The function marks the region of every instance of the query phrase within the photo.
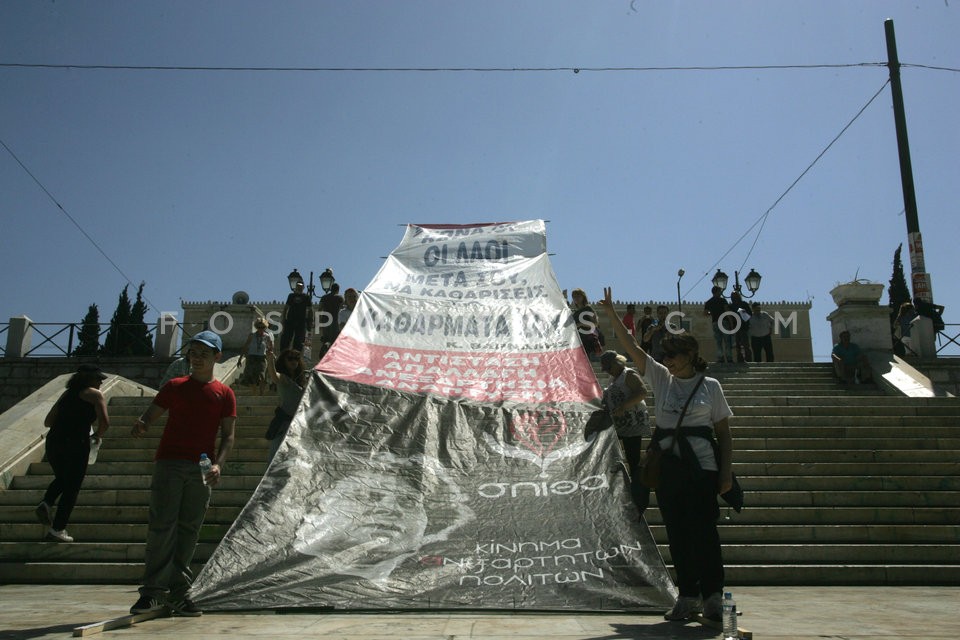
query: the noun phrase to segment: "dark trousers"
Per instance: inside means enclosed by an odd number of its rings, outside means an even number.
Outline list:
[[[718,472],[698,470],[668,452],[663,455],[660,480],[656,492],[658,506],[665,524],[680,595],[688,597],[707,597],[714,593],[723,592],[724,572],[719,534],[716,523],[720,514],[717,498]]]
[[[770,334],[758,337],[752,335],[750,339],[755,363],[761,361],[761,350],[765,352],[767,362],[773,362],[774,360],[772,342],[772,338]]]
[[[650,489],[640,483],[640,465],[644,451],[642,436],[620,437],[630,472],[630,487],[632,500],[642,516],[649,503]]]
[[[90,443],[88,436],[76,437],[66,437],[51,431],[46,441],[46,454],[54,473],[54,478],[44,494],[43,501],[52,507],[59,501],[53,521],[52,529],[64,531],[75,506],[87,469]]]
[[[280,352],[286,349],[292,345],[292,348],[302,353],[305,340],[306,330],[306,326],[289,326],[285,325],[281,334],[280,347]]]

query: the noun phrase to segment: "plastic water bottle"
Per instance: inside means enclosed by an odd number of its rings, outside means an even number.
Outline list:
[[[101,444],[101,440],[92,434],[90,437],[90,443],[88,459],[88,464],[93,464],[96,462]]]
[[[212,461],[208,457],[206,453],[202,453],[200,457],[199,464],[202,479],[204,484],[207,484],[206,476],[210,471],[213,465]]]
[[[722,631],[724,640],[739,640],[739,635],[736,605],[731,593],[726,591],[722,604]]]

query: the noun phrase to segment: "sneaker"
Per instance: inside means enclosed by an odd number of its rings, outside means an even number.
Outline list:
[[[719,591],[712,594],[703,601],[703,616],[706,618],[716,622],[722,622],[722,595]]]
[[[41,502],[36,508],[35,513],[39,522],[48,528],[52,527],[53,519],[51,506],[45,502]]]
[[[171,611],[174,616],[193,617],[198,617],[202,615],[202,611],[188,598],[183,598],[183,599],[172,601],[169,604]]]
[[[700,597],[691,597],[679,596],[676,601],[674,607],[663,616],[665,620],[675,621],[691,619],[701,612],[702,607]]]
[[[146,595],[141,595],[135,604],[131,607],[130,612],[132,614],[138,614],[152,612],[167,608],[166,606],[160,599]]]
[[[74,538],[69,535],[66,530],[56,530],[51,527],[47,531],[45,538],[46,541],[70,543],[74,541]]]

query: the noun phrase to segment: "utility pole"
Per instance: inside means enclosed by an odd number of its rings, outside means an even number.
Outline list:
[[[915,191],[900,76],[900,65],[898,57],[893,20],[889,19],[884,21],[895,125],[898,147],[902,188],[907,227],[913,295],[916,300],[933,303],[931,275],[926,272],[922,240],[919,225]]]

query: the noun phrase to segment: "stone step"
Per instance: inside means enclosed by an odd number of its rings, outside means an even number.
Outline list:
[[[141,523],[112,523],[106,526],[102,523],[71,522],[67,529],[76,540],[88,542],[127,542],[142,543],[146,541],[147,529],[146,519]],[[20,523],[0,522],[0,541],[9,542],[32,541],[40,540],[46,531],[35,519],[32,523]],[[229,524],[223,524],[204,522],[200,532],[200,542],[218,544],[229,528]]]
[[[105,440],[95,464],[88,466],[88,473],[92,473],[97,468],[117,463],[132,462],[152,462],[156,447],[143,447],[141,442],[132,442],[133,447],[129,448],[113,447],[106,446],[114,444]],[[235,445],[231,451],[227,465],[232,466],[238,462],[252,463],[257,462],[265,462],[268,456],[269,448],[269,442],[261,438],[252,442],[241,442]]]
[[[809,457],[816,457],[815,451],[837,447],[838,441],[832,438],[807,437],[806,435],[791,438],[763,437],[755,437],[744,435],[745,431],[741,431],[741,427],[733,427],[735,441],[736,457],[739,457],[739,452],[754,449],[771,450],[803,449]],[[957,437],[942,438],[902,437],[893,438],[872,437],[844,438],[842,443],[846,449],[888,449],[894,446],[901,449],[912,450],[960,451],[960,430]]]
[[[894,415],[928,417],[946,416],[957,418],[960,413],[957,408],[946,406],[904,406],[900,407],[880,406],[867,406],[813,405],[815,404],[778,406],[774,410],[768,405],[750,405],[740,404],[731,406],[736,415],[768,415],[793,416],[807,416],[811,417],[824,416],[841,417],[858,416],[862,417]]]
[[[150,487],[151,475],[147,474],[131,475],[111,474],[109,475],[89,475],[84,479],[83,490],[100,489],[122,489],[134,487]],[[241,476],[228,473],[220,481],[214,491],[227,490],[242,490],[253,491],[262,479],[262,474],[256,475]],[[52,475],[27,475],[15,477],[12,481],[10,489],[45,489],[53,479]]]
[[[828,492],[814,491],[764,491],[756,489],[751,481],[751,487],[748,494],[749,507],[752,509],[788,507],[793,506],[834,508],[839,507],[941,507],[960,508],[960,489],[949,491],[911,491],[907,490],[873,491],[837,490]]]
[[[115,523],[124,523],[129,524],[146,523],[148,519],[149,505],[138,505],[107,506],[89,505],[76,507],[71,515],[69,529],[74,529],[74,523]],[[34,511],[36,505],[32,506],[0,506],[0,521],[7,523],[35,523],[39,527]],[[221,524],[228,524],[233,522],[241,510],[242,506],[221,506],[217,503],[212,503],[206,513],[205,522]]]
[[[851,447],[862,440],[869,440],[873,438],[885,439],[888,448],[907,448],[901,442],[908,442],[917,438],[927,436],[932,444],[940,440],[948,441],[957,438],[958,430],[955,426],[904,427],[900,426],[874,426],[867,424],[850,425],[843,421],[837,421],[830,426],[821,424],[806,426],[799,425],[741,426],[737,425],[730,427],[735,441],[740,438],[761,438],[770,440],[772,443],[793,438],[820,438],[835,446],[838,442]]]
[[[0,542],[0,564],[11,562],[27,562],[40,563],[63,562],[138,563],[142,566],[145,556],[146,542],[86,542],[78,540],[72,543],[57,543],[40,541],[32,542]],[[197,546],[194,556],[194,562],[203,563],[209,558],[217,544],[209,542],[201,542]]]
[[[728,518],[724,515],[718,528],[723,544],[738,544],[745,545],[801,543],[818,545],[823,544],[957,544],[960,539],[960,523],[946,524],[929,524],[919,527],[912,524],[897,524],[877,523],[836,525],[832,524],[742,524],[738,522],[739,515],[731,511]],[[666,532],[663,524],[650,524],[650,530],[658,542],[667,542]]]
[[[153,474],[154,463],[151,459],[127,462],[114,462],[90,465],[87,472],[87,479],[96,476],[121,474],[119,475],[136,475],[149,476]],[[266,460],[250,461],[246,462],[231,460],[223,471],[224,475],[237,476],[254,476],[261,477],[265,471],[267,466]],[[52,468],[48,462],[31,463],[29,470],[31,477],[35,475],[53,477]]]
[[[960,476],[946,477],[935,475],[924,475],[891,477],[866,475],[780,476],[772,475],[762,476],[741,474],[739,465],[734,464],[735,470],[745,491],[752,492],[766,491],[771,492],[809,491],[827,494],[842,491],[873,491],[880,492],[913,491],[925,493],[960,490]]]
[[[726,565],[755,564],[780,565],[788,564],[795,565],[848,563],[870,565],[942,564],[960,566],[960,544],[918,544],[912,545],[890,544],[821,544],[817,545],[801,544],[724,544],[722,549],[724,561]],[[663,545],[661,552],[666,562],[672,562],[668,545]]]
[[[870,507],[815,507],[791,506],[786,507],[746,508],[735,516],[738,523],[756,525],[771,524],[820,525],[909,524],[918,525],[938,524],[943,525],[954,524],[960,521],[960,508],[948,507],[892,507],[888,506]],[[645,517],[649,523],[662,524],[662,517],[657,509],[646,511]]]
[[[800,463],[804,464],[845,463],[857,464],[864,463],[899,463],[924,465],[930,463],[939,463],[949,460],[960,460],[960,449],[948,450],[923,450],[902,448],[886,449],[873,449],[869,448],[857,449],[825,449],[813,450],[791,449],[747,449],[738,442],[734,457],[738,470],[743,463]]]
[[[960,461],[927,463],[920,465],[903,464],[894,462],[861,463],[857,462],[785,462],[781,463],[759,462],[738,462],[733,466],[737,475],[752,476],[760,476],[769,475],[773,476],[842,475],[877,475],[890,478],[914,475],[937,475],[948,476],[960,474]]]
[[[88,489],[84,487],[79,494],[77,502],[77,508],[89,506],[134,506],[141,507],[149,505],[150,487],[117,489]],[[43,498],[45,490],[41,489],[29,489],[0,492],[0,506],[30,506],[35,508]],[[251,496],[251,491],[241,490],[225,490],[218,487],[215,491],[215,496],[216,503],[222,506],[244,506]]]
[[[772,412],[757,412],[756,415],[735,414],[730,420],[731,426],[739,427],[746,426],[787,426],[798,430],[816,428],[824,426],[857,428],[858,427],[882,428],[889,427],[908,428],[918,433],[929,427],[949,427],[938,431],[949,434],[960,435],[960,419],[956,416],[907,416],[897,415],[841,416],[819,416],[777,415]]]

